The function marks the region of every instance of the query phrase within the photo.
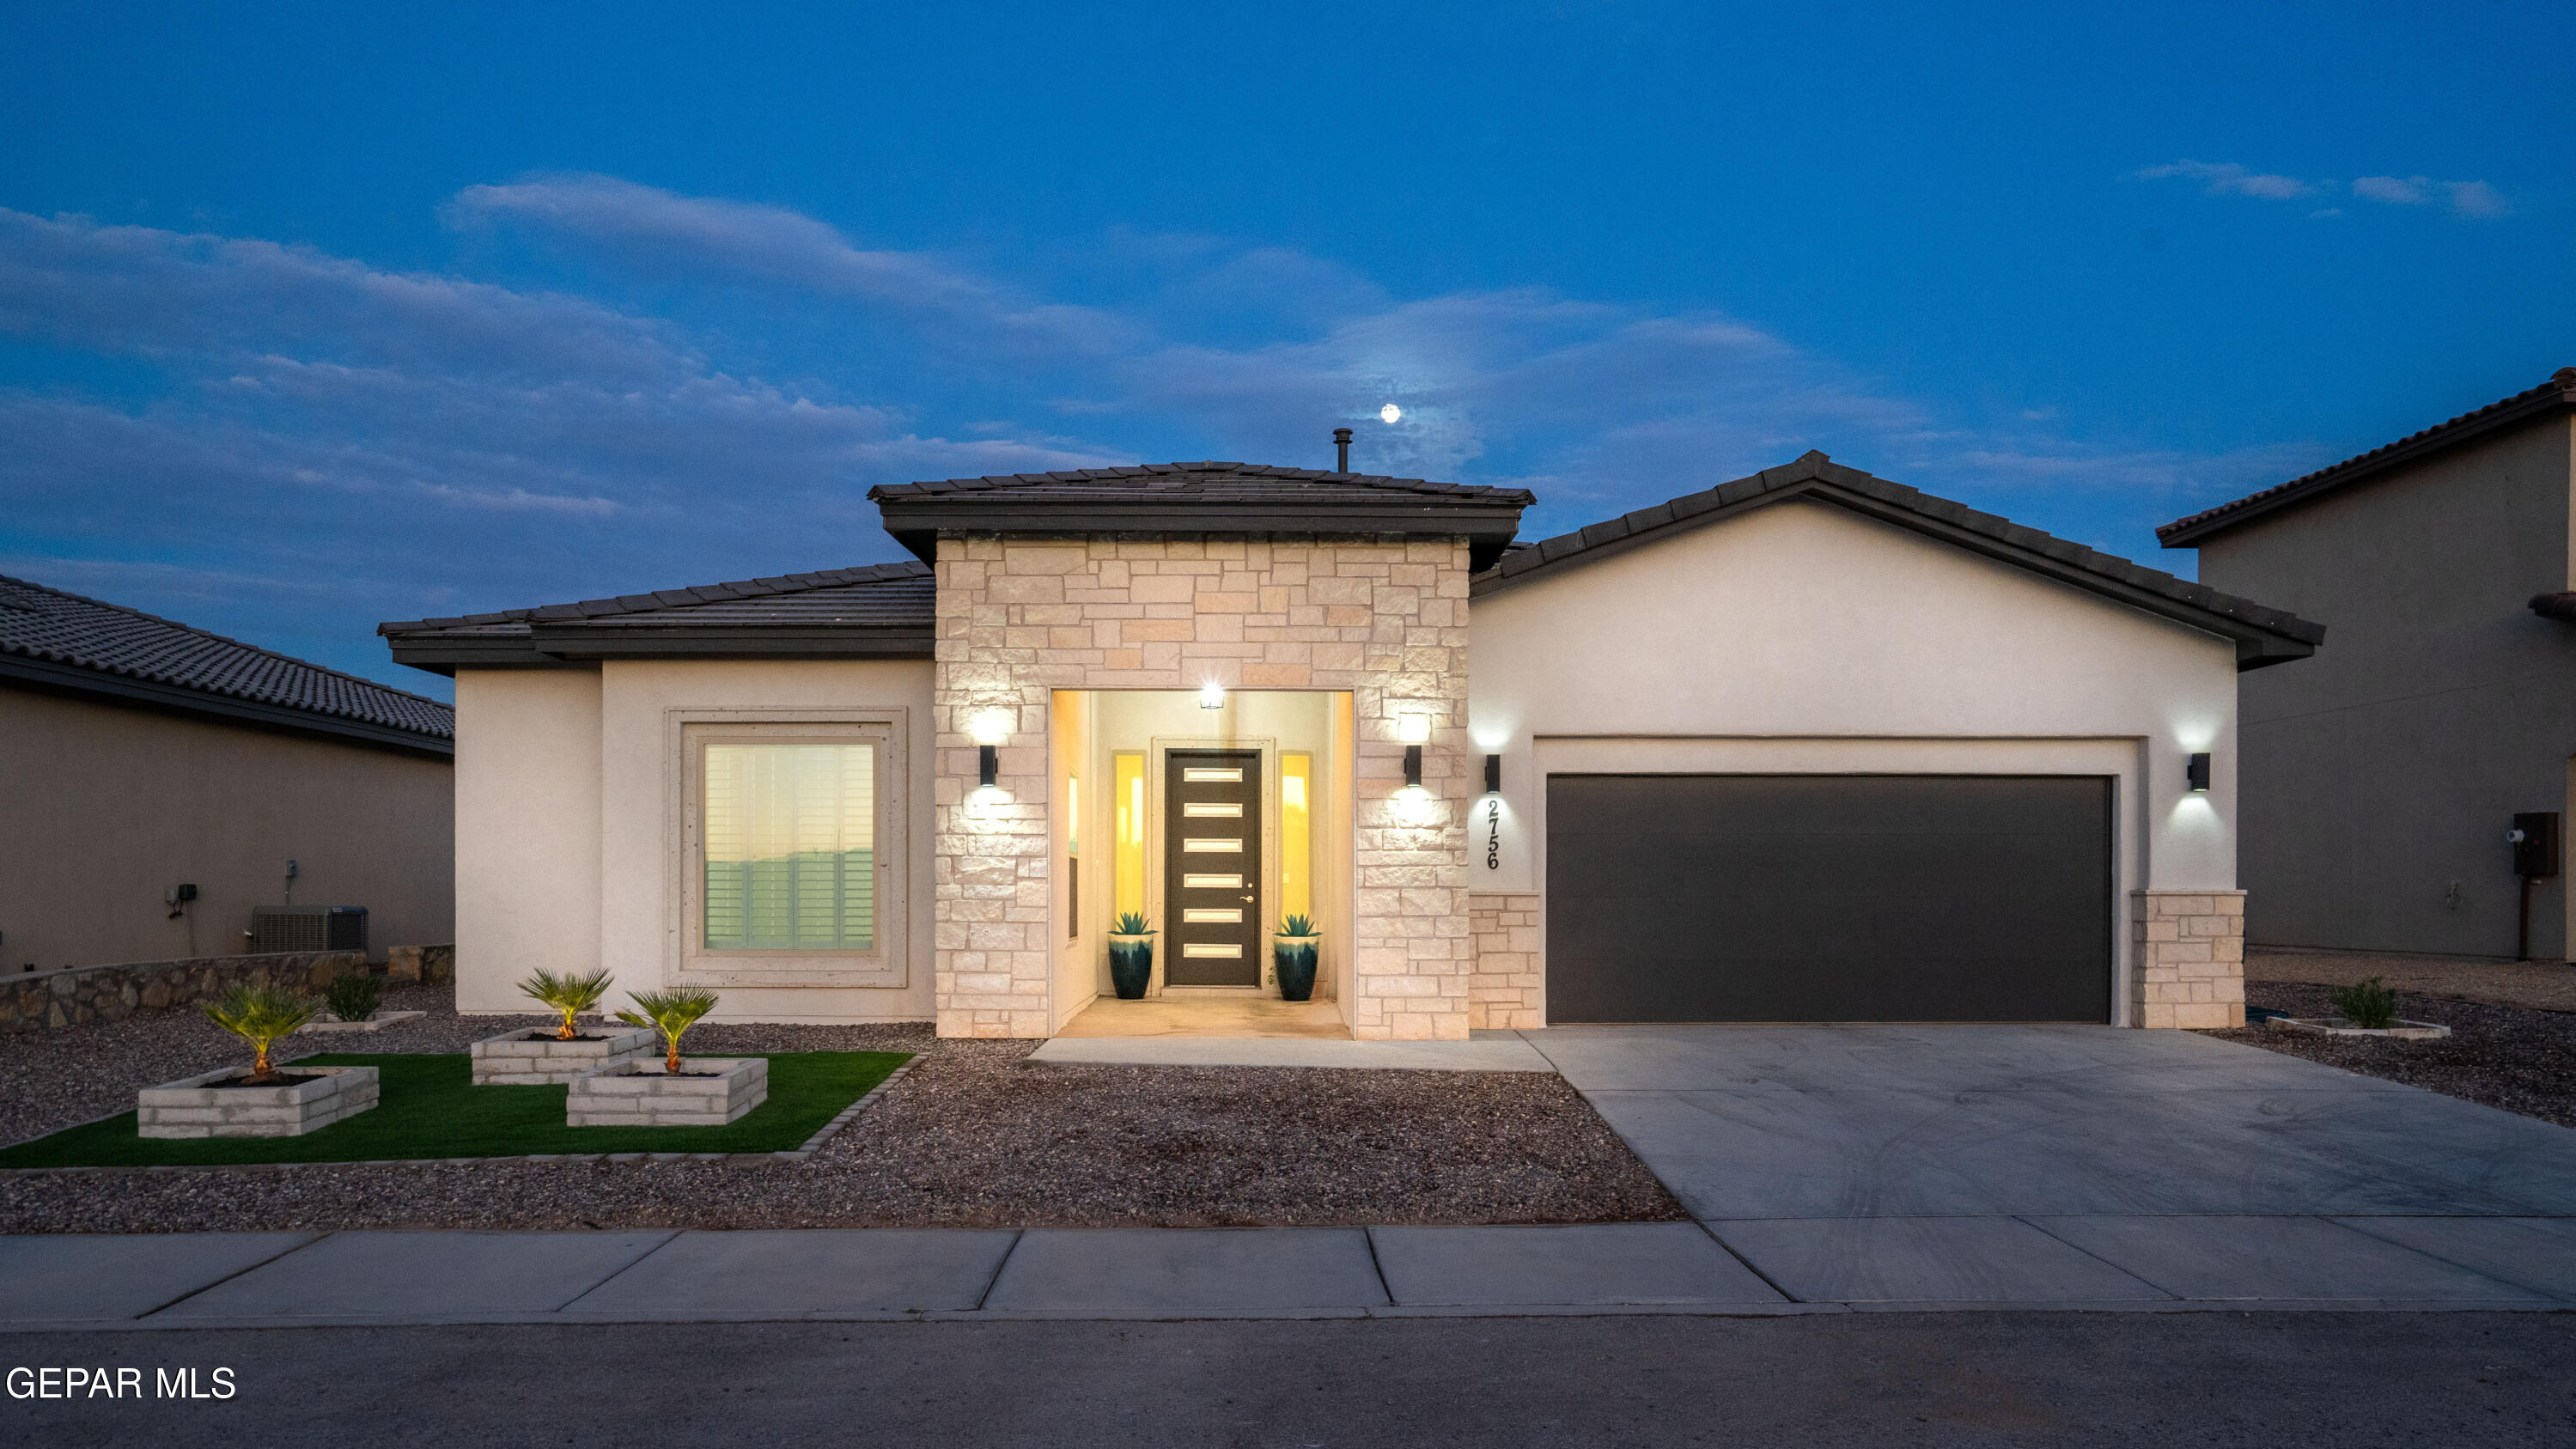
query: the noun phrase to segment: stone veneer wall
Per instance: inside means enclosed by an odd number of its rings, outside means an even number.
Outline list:
[[[2240,1027],[2245,1024],[2243,965],[2245,892],[2148,890],[2132,892],[2132,940],[2134,949],[2131,1024],[2138,1027],[2198,1029]]]
[[[1046,1036],[1050,1031],[1050,923],[1047,719],[1051,689],[1257,689],[1350,691],[1354,706],[1353,1034],[1364,1039],[1463,1038],[1468,1031],[1472,952],[1464,878],[1468,572],[1463,542],[1391,539],[1260,540],[1101,536],[1066,538],[965,536],[938,542],[934,837],[936,1011],[942,1036]],[[1423,772],[1428,801],[1402,803],[1401,713],[1433,716]],[[1010,724],[999,758],[999,802],[977,802],[976,718],[998,710]]]
[[[1545,1025],[1544,983],[1540,967],[1539,896],[1533,893],[1477,893],[1470,897],[1471,930],[1475,951],[1469,998],[1470,1029],[1535,1029]]]
[[[264,954],[86,966],[0,977],[0,1032],[26,1033],[122,1019],[141,1011],[157,1011],[216,997],[239,982],[284,984],[317,994],[339,975],[366,972],[367,964],[363,951]]]

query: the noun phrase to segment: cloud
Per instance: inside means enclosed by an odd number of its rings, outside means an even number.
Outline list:
[[[2446,202],[2455,215],[2471,219],[2494,219],[2511,215],[2511,207],[2501,193],[2485,181],[2438,181],[2421,175],[2412,177],[2370,176],[2355,179],[2350,186],[2355,196],[2392,205],[2423,206]]]
[[[1539,490],[1529,534],[1559,532],[1824,448],[1847,462],[2041,522],[2066,499],[2119,497],[2143,532],[2189,490],[2263,481],[2275,458],[2197,457],[2046,433],[2050,408],[2010,409],[1994,424],[1959,419],[1745,320],[1714,311],[1668,312],[1519,287],[1401,298],[1341,264],[1292,249],[1203,235],[1112,234],[1091,253],[1045,263],[1087,279],[1073,304],[1030,275],[1001,278],[956,258],[867,248],[811,216],[586,175],[467,188],[448,209],[462,236],[507,225],[547,256],[578,254],[579,269],[518,276],[389,271],[303,247],[0,211],[0,334],[90,356],[141,360],[130,388],[0,388],[0,548],[38,578],[101,579],[100,594],[415,687],[438,686],[390,667],[370,632],[376,620],[517,606],[897,557],[863,495],[876,482],[1211,456],[1324,465],[1334,425],[1358,428],[1357,467]]]
[[[2458,217],[2491,220],[2513,214],[2510,204],[2498,190],[2485,181],[2440,181],[2425,177],[2364,176],[2349,183],[2349,192],[2357,198],[2394,205],[2419,206],[2446,204]],[[2189,179],[2203,183],[2204,194],[2243,196],[2266,200],[2292,201],[2316,197],[2346,188],[2335,180],[2308,180],[2279,174],[2255,172],[2238,163],[2208,163],[2184,160],[2131,172],[2131,180]],[[2311,219],[2340,217],[2343,210],[2330,206],[2309,211]]]
[[[2313,195],[2328,183],[2312,182],[2280,174],[2258,173],[2238,163],[2205,163],[2186,159],[2133,172],[2133,179],[2148,180],[2179,178],[2200,181],[2207,195],[2237,195],[2269,200],[2295,200]]]

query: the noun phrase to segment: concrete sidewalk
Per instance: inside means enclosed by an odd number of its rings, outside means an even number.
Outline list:
[[[2576,1219],[2099,1216],[1827,1219],[1553,1226],[1082,1230],[851,1230],[528,1233],[450,1232],[0,1237],[0,1331],[489,1323],[607,1323],[910,1319],[1403,1317],[1656,1313],[1743,1315],[1919,1309],[2576,1309]]]

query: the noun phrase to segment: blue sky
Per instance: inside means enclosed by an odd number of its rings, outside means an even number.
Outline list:
[[[879,481],[1209,456],[1324,467],[1334,425],[1358,428],[1354,467],[1536,489],[1525,537],[1555,532],[1824,448],[1839,460],[2187,575],[2192,556],[2155,548],[2151,527],[2524,389],[2575,358],[2574,8],[2489,0],[2433,6],[1563,4],[1074,6],[12,5],[0,19],[0,567],[445,697],[445,682],[387,662],[374,623],[897,558],[863,493]]]

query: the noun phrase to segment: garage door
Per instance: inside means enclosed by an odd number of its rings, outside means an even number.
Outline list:
[[[2111,1001],[2111,781],[2095,777],[1550,775],[1547,785],[1547,999],[1551,1021],[2108,1021]]]

